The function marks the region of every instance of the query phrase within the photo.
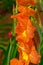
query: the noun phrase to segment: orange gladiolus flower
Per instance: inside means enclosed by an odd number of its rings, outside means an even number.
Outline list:
[[[35,34],[36,28],[33,24],[29,17],[31,16],[35,17],[36,12],[32,9],[28,7],[25,7],[30,3],[31,4],[33,4],[33,0],[20,0],[22,1],[18,0],[17,1],[19,5],[18,10],[20,13],[19,13],[14,16],[14,15],[10,17],[13,18],[17,18],[17,25],[15,31],[17,35],[16,39],[18,42],[18,49],[19,55],[19,59],[13,59],[10,61],[10,65],[29,65],[29,63],[37,64],[40,63],[40,57],[41,59],[40,54],[38,54],[35,48],[34,44],[34,40],[33,39]],[[25,4],[26,6],[22,6]]]
[[[20,58],[19,59],[15,59],[15,58],[11,60],[10,61],[10,65],[29,65],[29,63],[33,63],[36,64],[40,63],[40,57],[41,59],[40,54],[37,53],[34,46],[33,46],[30,53],[28,54],[24,51],[22,49],[22,52],[20,56],[19,54]]]
[[[18,4],[21,5],[26,6],[32,4],[30,5],[34,5],[34,0],[17,0]]]
[[[29,18],[31,16],[35,17],[36,15],[34,14],[36,14],[35,10],[32,9],[27,7],[21,6],[19,6],[18,9],[19,12],[21,12],[14,16],[13,14],[11,17],[12,18],[24,17],[28,17]]]
[[[11,60],[10,61],[10,65],[24,65],[24,63],[22,59],[19,60],[15,58]]]
[[[26,44],[22,43],[18,46],[19,48],[19,53],[21,54],[22,60],[23,58],[26,62],[26,60],[32,62],[30,63],[36,64],[40,63],[41,56],[40,55],[36,50],[34,45],[31,40],[30,43],[24,43]],[[24,45],[23,46],[23,44],[24,44]]]
[[[13,58],[15,59],[10,60],[10,65],[28,65],[30,63],[27,63],[24,61],[20,59],[20,60]]]
[[[11,17],[12,18],[17,18],[18,22],[17,21],[16,33],[19,34],[16,39],[19,41],[20,41],[20,40],[24,42],[29,40],[29,39],[34,37],[34,34],[35,28],[32,24],[32,23],[27,15],[29,15],[24,13],[24,12],[22,13],[20,13],[16,15]],[[32,16],[33,14],[31,11],[31,10],[28,11],[32,13],[31,15],[30,13],[28,14]]]
[[[18,65],[18,60],[17,59],[14,59],[10,60],[10,65]]]
[[[34,46],[33,45],[30,55],[29,59],[30,58],[31,63],[36,64],[40,63],[41,57],[39,53],[37,53],[37,52]]]
[[[18,10],[19,12],[26,12],[31,14],[32,13],[35,14],[37,12],[34,9],[30,8],[30,6],[26,7],[25,6],[21,6],[20,4],[18,8]],[[31,13],[30,13],[31,12]]]
[[[16,30],[17,36],[16,40],[17,39],[19,41],[23,41],[24,43],[27,42],[34,37],[34,32],[36,29],[32,24],[32,23],[29,19],[25,19],[21,18],[21,20],[19,17],[18,21],[19,20],[17,24]],[[20,21],[20,22],[19,23],[19,21]]]
[[[29,41],[28,43],[24,43],[20,41],[19,40],[18,47],[19,47],[18,50],[20,53],[22,50],[29,54],[31,50],[31,49],[34,44],[33,40]]]

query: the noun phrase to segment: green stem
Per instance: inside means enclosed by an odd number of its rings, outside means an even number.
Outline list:
[[[13,35],[15,35],[15,31],[16,25],[16,18],[13,19],[14,23],[13,21],[13,26],[12,31]],[[16,2],[16,9],[13,4],[13,15],[17,14],[18,12],[17,7],[18,9],[18,4]]]
[[[17,53],[18,46],[16,46],[14,54],[14,59],[16,57],[16,53]]]

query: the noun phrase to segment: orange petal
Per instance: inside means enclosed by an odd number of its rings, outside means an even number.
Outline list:
[[[12,17],[10,18],[17,18],[23,15],[23,13],[19,13],[15,15],[10,16]]]
[[[16,38],[17,41],[23,43],[27,43],[30,39],[31,38],[27,39],[27,37],[23,37],[22,35],[18,35]]]
[[[11,18],[15,18],[15,16],[13,15],[11,15]]]
[[[20,35],[21,34],[22,34],[25,29],[25,27],[22,22],[18,22],[17,24],[16,31],[15,29],[16,34]]]
[[[27,24],[28,20],[24,18],[19,17],[18,20],[16,29],[16,33],[19,34],[23,33],[26,28],[27,28]]]
[[[24,5],[25,6],[30,5],[28,4],[34,5],[34,0],[17,0],[18,4],[20,5]]]
[[[10,61],[10,65],[18,65],[18,60],[14,58],[15,59],[11,59]]]
[[[24,65],[24,63],[22,59],[19,60],[19,65]]]
[[[25,12],[26,11],[26,7],[24,6],[19,6],[18,9],[19,12]]]
[[[30,8],[26,8],[22,6],[21,5],[18,9],[20,13],[16,14],[17,15],[12,15],[11,18],[15,18],[24,17],[25,18],[26,17],[30,17],[31,16],[35,17],[36,12],[34,12],[36,11]]]
[[[35,5],[34,0],[29,0],[30,4],[34,5],[34,3]]]
[[[30,57],[31,63],[37,64],[40,63],[41,56],[39,56],[41,55],[37,53],[35,49],[36,48],[33,48],[30,54]]]

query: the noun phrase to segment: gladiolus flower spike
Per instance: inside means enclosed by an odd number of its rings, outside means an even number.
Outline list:
[[[27,5],[30,4],[34,5],[32,4],[34,4],[34,0],[17,0],[19,6],[18,9],[19,12],[21,12],[15,15],[11,16],[11,18],[16,18],[17,20],[17,25],[15,30],[16,34],[17,34],[16,39],[18,42],[17,46],[18,45],[19,59],[17,59],[15,58],[10,60],[10,65],[29,65],[29,63],[37,64],[40,63],[41,56],[40,55],[36,50],[34,43],[35,45],[35,43],[33,39],[35,36],[36,27],[35,27],[33,23],[30,19],[30,16],[36,17],[35,16],[36,13],[34,9],[33,11],[33,9],[28,7]],[[36,40],[37,40],[37,39],[36,38]],[[36,42],[36,44],[37,44],[37,43]]]

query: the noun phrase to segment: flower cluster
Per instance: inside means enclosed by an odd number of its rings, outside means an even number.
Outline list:
[[[29,65],[29,63],[37,64],[40,63],[40,58],[41,58],[39,53],[36,51],[35,45],[34,45],[34,40],[33,39],[35,36],[36,27],[34,26],[33,22],[30,20],[30,16],[32,16],[35,17],[35,14],[36,14],[35,10],[33,10],[32,8],[29,8],[30,7],[24,6],[23,3],[27,2],[26,3],[31,3],[29,2],[30,0],[21,0],[20,2],[19,0],[16,1],[19,2],[19,4],[22,4],[22,5],[19,5],[18,10],[20,12],[17,14],[15,16],[13,15],[13,16],[11,16],[11,18],[17,18],[17,26],[16,26],[15,32],[16,32],[17,36],[16,39],[18,41],[18,44],[17,45],[18,45],[19,59],[14,58],[14,59],[11,59],[11,61],[10,61],[10,65]],[[31,1],[32,1],[32,0]]]

